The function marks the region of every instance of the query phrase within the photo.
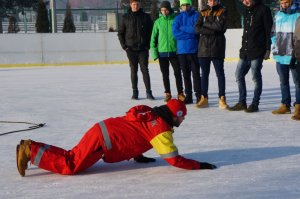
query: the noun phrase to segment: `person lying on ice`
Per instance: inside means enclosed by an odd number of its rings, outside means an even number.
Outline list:
[[[80,141],[73,149],[68,151],[58,147],[30,140],[22,140],[16,149],[17,167],[21,176],[25,176],[25,172],[29,161],[40,168],[53,172],[66,175],[73,175],[86,169],[102,158],[106,163],[114,163],[133,158],[136,162],[143,163],[154,162],[155,159],[146,157],[141,154],[153,148],[155,149],[157,153],[171,165],[179,168],[192,170],[195,169],[215,169],[217,166],[204,162],[199,162],[195,160],[187,159],[179,155],[177,148],[173,142],[173,127],[179,127],[185,118],[187,111],[185,103],[176,99],[172,99],[165,105],[152,108],[145,105],[141,105],[133,107],[123,116],[106,119],[97,123],[87,131]]]

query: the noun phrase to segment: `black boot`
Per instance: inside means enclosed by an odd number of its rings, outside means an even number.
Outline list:
[[[133,89],[133,94],[131,98],[133,100],[138,100],[139,91],[137,89]]]
[[[248,113],[258,112],[259,110],[258,105],[252,103],[246,110],[243,110]]]
[[[147,99],[151,100],[155,100],[155,99],[152,94],[152,91],[151,90],[146,92]]]
[[[193,104],[193,99],[192,94],[187,94],[184,101],[186,105],[187,104]]]
[[[247,104],[246,103],[238,102],[238,103],[234,105],[234,106],[229,108],[228,110],[231,111],[240,111],[248,109],[247,108]]]

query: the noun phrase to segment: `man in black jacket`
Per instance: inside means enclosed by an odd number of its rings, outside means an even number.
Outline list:
[[[146,89],[147,99],[153,100],[155,99],[152,94],[150,80],[148,65],[149,52],[152,29],[153,24],[149,14],[146,13],[140,8],[141,6],[140,0],[130,0],[130,7],[129,12],[123,15],[123,18],[119,28],[118,35],[120,42],[122,48],[126,51],[130,66],[131,70],[131,80],[133,92],[132,99],[137,100],[139,92],[138,89],[138,65],[140,65],[141,70],[143,77],[144,82]]]
[[[271,32],[273,21],[271,13],[270,8],[266,6],[259,0],[243,0],[243,3],[246,8],[244,15],[244,27],[242,39],[242,47],[240,50],[240,59],[237,66],[235,74],[236,80],[238,84],[239,94],[239,102],[228,110],[234,111],[238,111],[243,110],[249,113],[259,111],[258,107],[262,90],[262,77],[261,72],[263,59],[268,60],[270,55],[271,37]],[[254,83],[254,94],[253,99],[251,104],[248,108],[246,100],[247,94],[245,77],[251,67],[252,79]]]

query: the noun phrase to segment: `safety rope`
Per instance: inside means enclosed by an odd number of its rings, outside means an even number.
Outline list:
[[[23,122],[9,121],[0,121],[0,123],[6,123],[21,124],[25,124],[31,125],[33,126],[29,126],[27,129],[22,129],[8,132],[2,133],[0,135],[1,136],[9,134],[23,131],[27,131],[32,130],[43,127],[43,125],[44,127],[46,123],[39,123],[41,124],[27,122]]]

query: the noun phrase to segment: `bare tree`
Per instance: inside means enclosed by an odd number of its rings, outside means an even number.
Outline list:
[[[3,32],[2,18],[1,13],[0,14],[0,34],[4,33]]]
[[[9,19],[8,33],[16,33],[20,31],[20,29],[17,22],[16,17],[12,16],[10,16]]]

